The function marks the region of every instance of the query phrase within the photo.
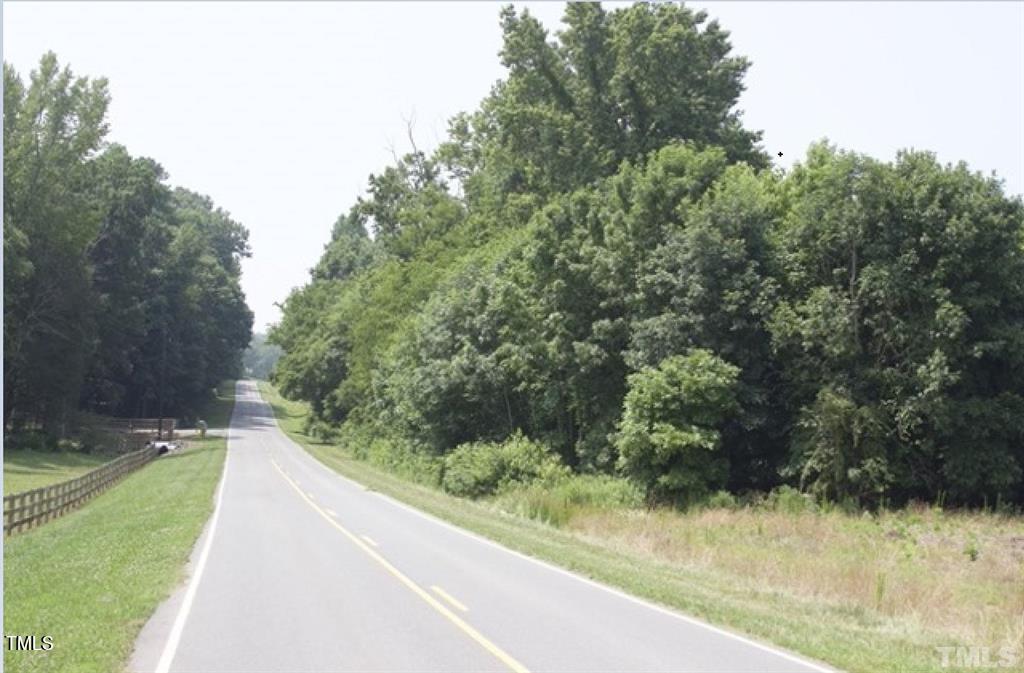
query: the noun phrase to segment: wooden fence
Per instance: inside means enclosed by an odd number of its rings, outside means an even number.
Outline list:
[[[7,535],[25,530],[59,517],[82,504],[90,498],[112,486],[126,475],[148,463],[160,453],[157,447],[148,447],[121,456],[80,477],[56,484],[6,496],[3,499],[4,531]]]

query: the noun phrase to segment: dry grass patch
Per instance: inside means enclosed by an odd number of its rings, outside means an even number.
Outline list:
[[[1024,641],[1024,521],[1019,517],[982,513],[962,513],[920,508],[856,516],[837,511],[788,513],[754,508],[703,510],[687,513],[665,510],[583,510],[572,515],[564,528],[586,539],[647,556],[657,561],[729,575],[757,590],[772,589],[892,618],[894,628],[919,629],[940,633],[957,642],[1018,646]]]

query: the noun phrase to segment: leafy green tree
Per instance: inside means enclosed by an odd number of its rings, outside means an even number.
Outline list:
[[[411,257],[417,248],[432,239],[436,240],[458,224],[464,216],[464,211],[459,201],[450,195],[435,160],[425,157],[422,152],[415,151],[401,159],[395,166],[386,168],[382,174],[369,176],[369,197],[359,200],[355,211],[366,220],[358,219],[359,224],[366,221],[381,246],[389,253],[403,259]],[[350,225],[347,231],[354,231],[354,226]]]
[[[624,160],[639,161],[661,147],[686,140],[700,147],[722,146],[730,160],[764,166],[768,162],[756,145],[761,135],[743,129],[734,108],[742,89],[742,78],[748,66],[746,59],[730,56],[729,35],[705,14],[679,5],[642,3],[608,12],[595,3],[570,3],[563,19],[567,27],[552,40],[537,18],[508,6],[501,11],[503,45],[500,56],[509,73],[475,115],[456,118],[446,158],[459,174],[473,172],[474,167],[483,166],[485,175],[469,181],[468,192],[482,200],[495,189],[506,194],[567,192],[614,173]]]
[[[820,144],[811,149],[806,164],[796,168],[784,187],[789,208],[774,243],[783,296],[771,321],[773,340],[784,365],[794,401],[806,418],[828,411],[808,439],[794,436],[794,467],[816,490],[840,497],[887,493],[889,484],[897,485],[897,497],[928,497],[945,490],[964,500],[1010,495],[1021,482],[1021,406],[1024,376],[1024,256],[1020,244],[1024,213],[1020,200],[1006,199],[998,182],[970,173],[964,165],[943,167],[928,153],[904,152],[890,165]]]
[[[778,464],[783,460],[787,412],[780,389],[780,366],[772,354],[766,322],[774,304],[777,286],[770,274],[768,237],[779,219],[780,209],[776,195],[778,179],[770,173],[758,174],[747,165],[729,166],[698,201],[680,199],[671,220],[680,224],[667,230],[639,271],[626,362],[634,369],[649,366],[694,347],[707,348],[741,368],[737,391],[740,412],[723,429],[723,453],[731,459],[730,488],[769,490],[778,481]]]
[[[724,485],[728,469],[727,460],[720,453],[721,425],[736,409],[735,388],[739,369],[706,350],[694,349],[687,354],[670,356],[656,367],[644,369],[630,376],[617,439],[620,469],[647,489],[649,499],[668,499],[678,502],[693,502]]]
[[[314,415],[319,419],[323,419],[327,398],[347,379],[349,366],[347,361],[350,348],[350,332],[345,323],[331,318],[336,306],[341,303],[347,303],[354,289],[342,294],[339,281],[321,281],[292,292],[283,305],[281,322],[272,328],[268,336],[268,342],[281,347],[284,352],[274,371],[273,380],[288,397],[310,401]],[[343,420],[343,416],[332,420]]]
[[[366,226],[366,215],[358,205],[347,214],[338,218],[333,227],[331,238],[319,262],[312,272],[313,281],[326,280],[347,280],[362,270],[371,266],[381,259],[382,255],[381,247],[370,238]]]
[[[44,55],[27,88],[11,67],[5,64],[4,160],[4,370],[5,430],[27,423],[55,437],[69,432],[79,407],[107,414],[148,415],[192,414],[217,382],[238,372],[241,351],[249,341],[252,319],[239,286],[240,259],[248,254],[247,231],[207,198],[184,190],[169,190],[162,168],[153,160],[131,157],[123,146],[105,146],[107,97],[105,80],[77,78],[51,54]]]
[[[686,204],[700,198],[725,168],[727,159],[721,150],[699,151],[686,145],[671,145],[660,150],[643,166],[624,165],[619,173],[594,188],[555,199],[533,219],[533,239],[529,254],[531,292],[537,297],[539,314],[544,317],[537,327],[546,349],[545,386],[561,438],[559,442],[568,463],[590,469],[613,469],[616,458],[609,437],[616,427],[630,367],[626,360],[631,327],[649,307],[636,305],[638,273],[667,235],[686,226],[679,216]]]
[[[109,99],[105,81],[74,77],[69,68],[61,69],[54,54],[47,53],[25,87],[10,65],[4,65],[4,240],[4,427],[18,408],[52,431],[59,431],[77,404],[78,392],[87,367],[85,346],[92,341],[89,272],[80,255],[96,235],[100,220],[90,198],[90,168],[86,160],[99,149],[107,130],[104,118]]]
[[[153,300],[148,307],[148,327],[142,351],[133,372],[129,399],[122,412],[136,417],[170,413],[194,414],[216,384],[226,378],[233,378],[241,374],[241,354],[251,339],[252,313],[247,307],[239,282],[239,258],[248,254],[247,233],[223,211],[214,207],[209,198],[179,188],[171,195],[173,234],[162,254],[162,263],[152,289]]]
[[[395,344],[381,369],[380,404],[390,410],[397,426],[440,454],[459,444],[480,439],[501,440],[517,431],[526,430],[542,434],[546,428],[534,415],[531,392],[527,387],[538,356],[534,325],[537,317],[522,287],[521,234],[494,242],[442,283]]]
[[[102,212],[100,231],[88,247],[88,257],[91,264],[94,295],[95,330],[91,362],[81,393],[82,406],[93,411],[110,414],[121,412],[150,326],[162,256],[171,238],[171,192],[162,182],[167,178],[161,167],[150,159],[133,159],[122,146],[113,145],[95,160],[93,168],[93,196]]]

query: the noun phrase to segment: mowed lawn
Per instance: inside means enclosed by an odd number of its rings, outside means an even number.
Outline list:
[[[541,558],[640,596],[828,663],[850,673],[943,673],[941,647],[962,646],[988,647],[995,662],[1001,647],[1019,648],[1024,642],[1024,516],[981,512],[948,512],[931,507],[868,514],[744,507],[716,507],[689,511],[571,507],[556,527],[519,514],[528,495],[513,492],[492,500],[470,501],[407,481],[354,457],[346,448],[320,442],[302,433],[308,406],[283,399],[272,385],[260,383],[261,393],[272,404],[281,428],[326,465],[378,491],[530,555]],[[1017,666],[998,670],[1024,671],[1023,660]]]
[[[20,451],[4,451],[3,490],[5,495],[21,492],[65,481],[82,475],[110,460],[110,456],[97,456],[74,452],[42,452],[24,450]]]
[[[36,529],[6,539],[4,551],[4,634],[52,636],[53,648],[49,651],[3,653],[6,672],[55,672],[111,673],[122,669],[130,654],[137,634],[157,606],[183,581],[187,559],[213,508],[215,490],[221,476],[226,446],[224,435],[190,440],[187,449],[179,454],[159,458],[76,511]],[[232,388],[224,387],[208,417],[226,421],[234,400],[223,394]]]

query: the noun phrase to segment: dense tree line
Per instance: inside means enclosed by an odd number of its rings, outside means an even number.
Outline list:
[[[239,286],[240,258],[249,255],[248,232],[205,196],[167,185],[164,170],[151,159],[132,157],[123,146],[106,143],[108,94],[105,80],[76,77],[50,53],[44,56],[26,85],[10,65],[4,64],[4,428],[29,423],[57,436],[66,432],[77,410],[136,417],[191,414],[206,399],[212,386],[239,371],[241,353],[250,339],[252,317]]]
[[[502,455],[527,455],[523,437],[540,444],[576,472],[619,473],[632,477],[655,500],[689,502],[722,488],[740,492],[790,484],[827,498],[871,503],[943,498],[969,503],[1002,498],[1024,503],[1024,206],[994,179],[940,163],[928,152],[903,152],[890,164],[819,142],[789,174],[770,169],[756,133],[743,128],[735,108],[748,62],[731,55],[728,34],[702,12],[671,4],[641,4],[612,11],[584,2],[567,6],[562,29],[553,39],[527,11],[502,10],[502,62],[509,70],[476,111],[453,118],[447,140],[432,154],[414,151],[369,181],[368,191],[338,222],[308,285],[291,293],[270,339],[285,349],[274,378],[286,395],[312,403],[312,430],[389,453],[392,462],[451,455],[464,462],[486,442],[512,442]]]

